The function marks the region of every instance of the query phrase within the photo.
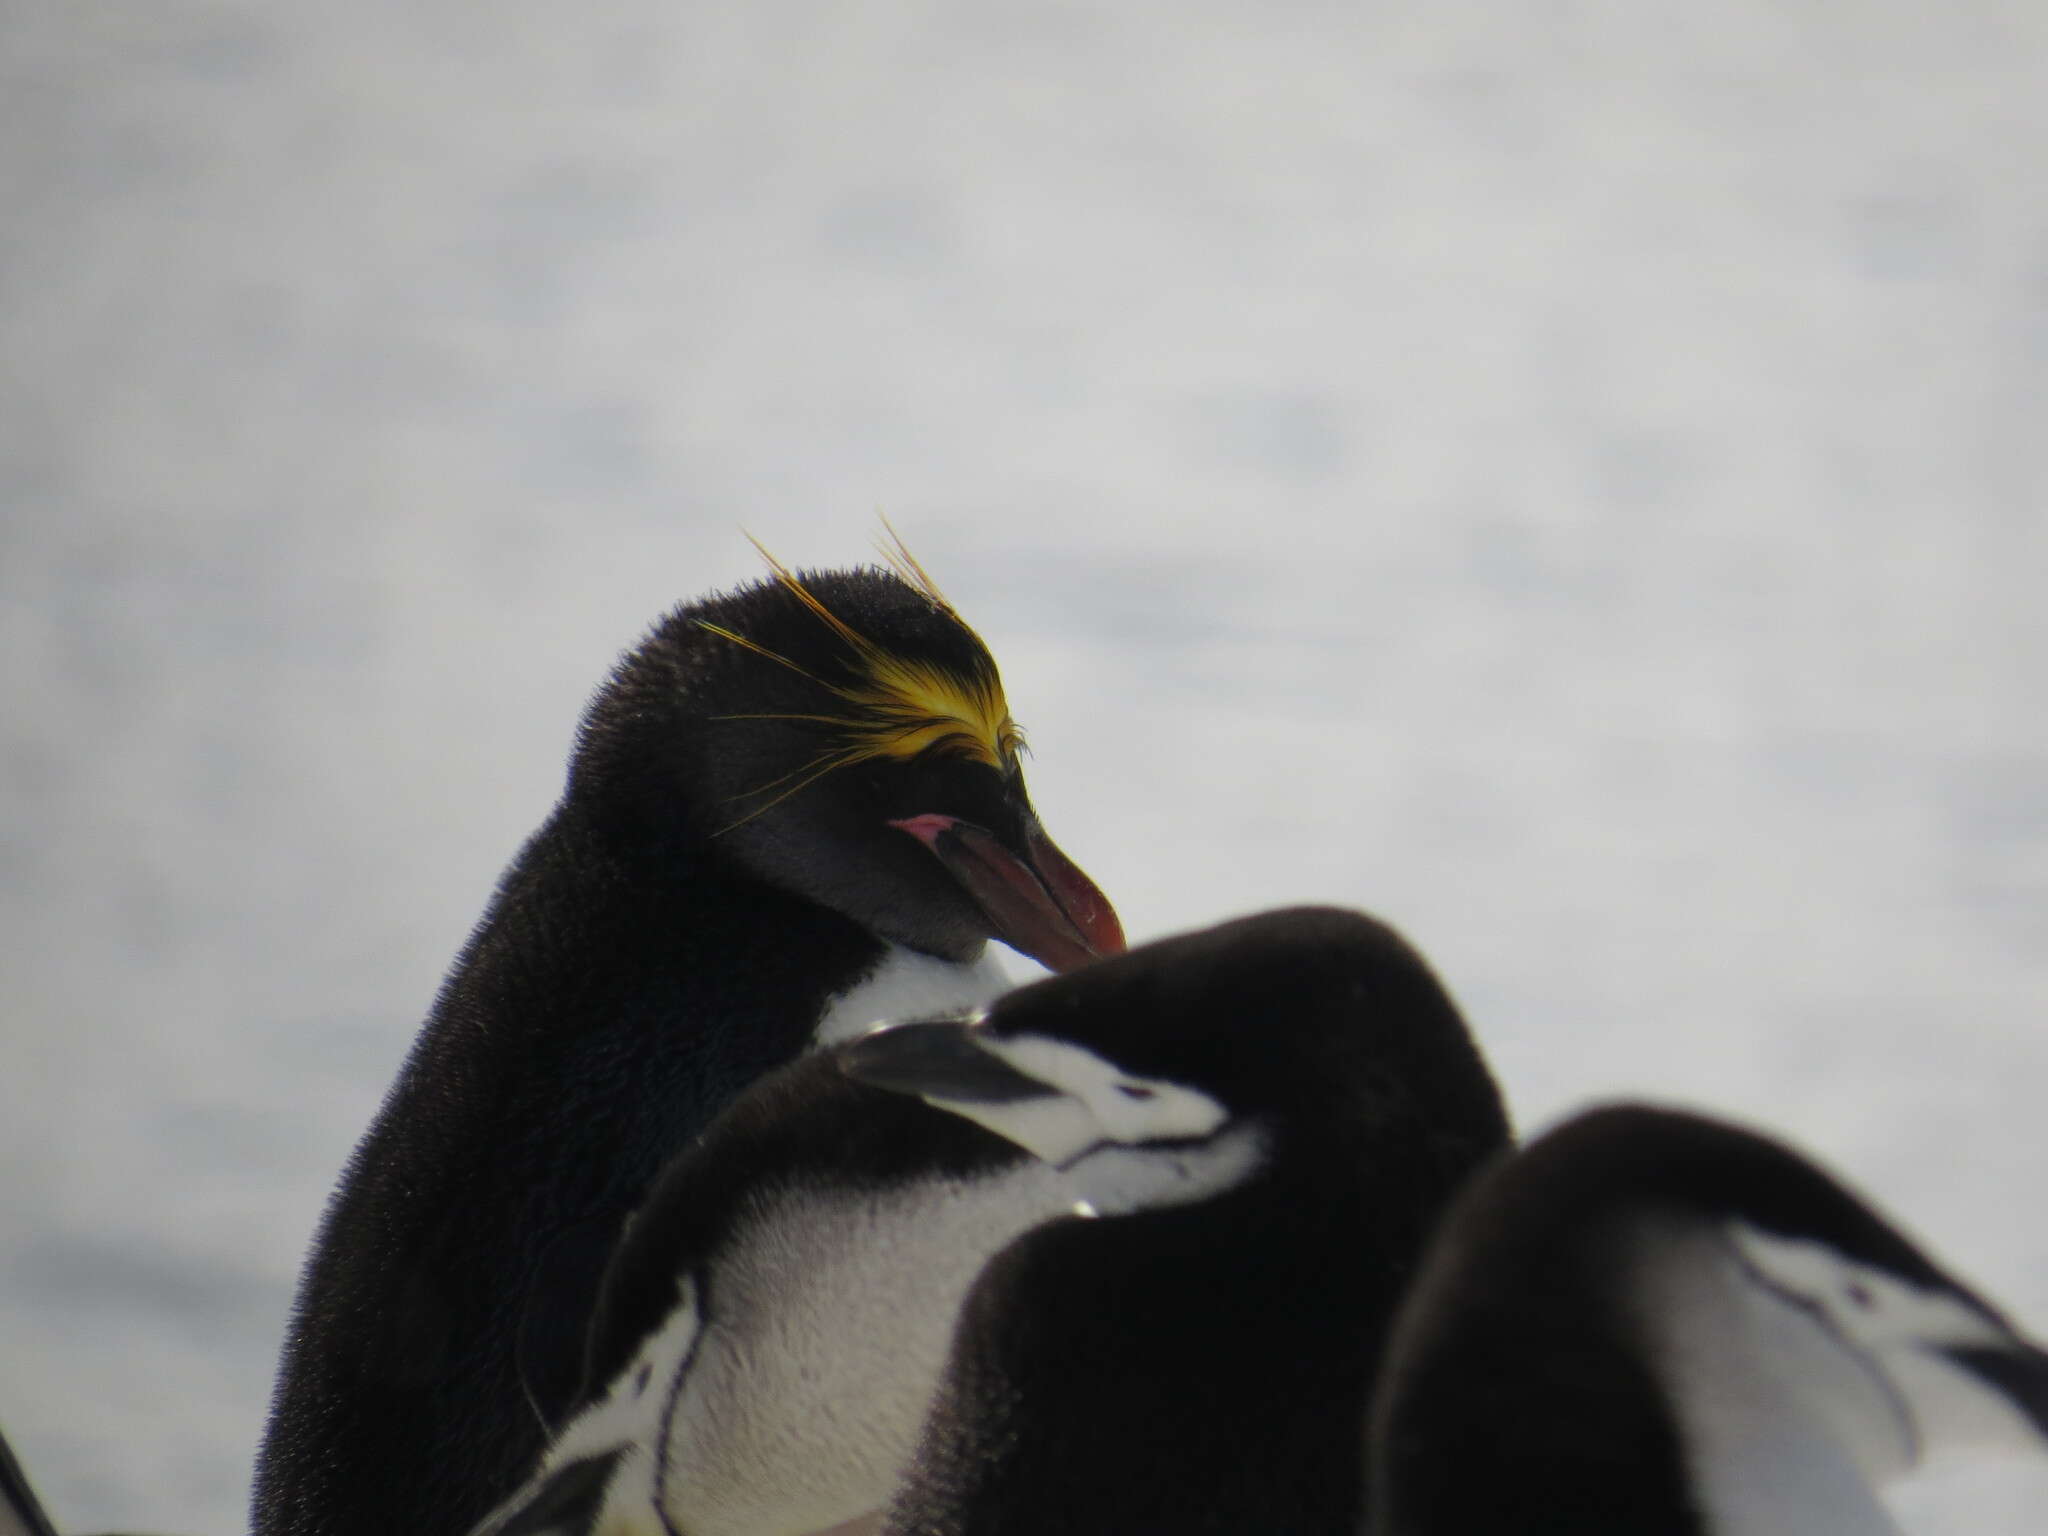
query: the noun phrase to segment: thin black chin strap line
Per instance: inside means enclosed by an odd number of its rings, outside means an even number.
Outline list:
[[[1778,1282],[1751,1262],[1737,1244],[1724,1233],[1721,1238],[1742,1272],[1760,1288],[1811,1319],[1878,1387],[1897,1421],[1910,1466],[1922,1460],[1923,1438],[1910,1406],[1878,1362],[1842,1331],[1823,1304]]]

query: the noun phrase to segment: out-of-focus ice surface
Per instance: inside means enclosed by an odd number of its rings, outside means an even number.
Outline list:
[[[2048,726],[2048,8],[1980,0],[1838,6],[1195,3],[740,5],[81,0],[16,10],[0,37],[0,572],[6,1025],[0,1044],[0,1417],[66,1526],[234,1531],[290,1289],[321,1202],[498,870],[550,804],[578,709],[615,654],[671,601],[758,573],[742,523],[792,561],[855,561],[885,509],[1002,658],[1047,822],[1143,937],[1284,901],[1355,902],[1394,918],[1437,960],[1483,1032],[1526,1126],[1617,1092],[1689,1101],[1781,1128],[1859,1182],[2037,1329],[2048,1330]],[[1992,1467],[1942,1476],[1901,1496],[1917,1532],[2037,1533],[2048,1476]]]

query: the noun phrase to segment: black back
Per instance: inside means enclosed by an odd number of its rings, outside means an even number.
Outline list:
[[[1048,1033],[1085,1044],[1130,1070],[1199,1087],[1266,1131],[1271,1157],[1249,1181],[1201,1203],[1094,1220],[1064,1219],[1026,1234],[991,1263],[964,1306],[949,1374],[888,1529],[906,1536],[1161,1536],[1349,1534],[1360,1514],[1361,1428],[1388,1318],[1451,1191],[1509,1136],[1497,1089],[1449,1000],[1420,960],[1388,929],[1352,913],[1303,910],[1265,915],[1151,947],[1009,995],[990,1012],[995,1033]]]
[[[574,1389],[591,1301],[620,1224],[667,1162],[745,1085],[804,1048],[826,999],[864,976],[886,949],[855,905],[869,891],[894,936],[958,959],[980,950],[986,924],[928,852],[878,819],[893,795],[912,810],[948,809],[942,789],[1028,816],[1017,774],[948,759],[839,772],[791,796],[772,786],[834,746],[832,731],[804,714],[834,705],[821,682],[853,676],[847,645],[785,586],[768,584],[678,610],[626,659],[589,709],[563,801],[514,862],[448,978],[396,1083],[344,1173],[304,1275],[257,1474],[254,1519],[259,1536],[360,1533],[458,1536],[516,1487]],[[889,575],[873,571],[805,576],[810,590],[866,635],[960,671],[994,667],[956,616]],[[703,626],[739,632],[795,664],[788,667]]]

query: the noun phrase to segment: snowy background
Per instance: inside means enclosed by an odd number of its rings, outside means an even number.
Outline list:
[[[670,603],[760,573],[742,524],[795,563],[855,562],[886,511],[1001,658],[1047,824],[1144,937],[1287,901],[1364,904],[1403,925],[1461,994],[1529,1128],[1594,1095],[1647,1091],[1778,1126],[1863,1185],[2038,1330],[2048,1332],[2048,598],[2048,8],[2023,0],[1725,4],[803,3],[29,0],[0,28],[0,742],[0,965],[0,1418],[65,1526],[235,1532],[291,1285],[322,1200],[501,866],[550,805],[582,701],[618,652]],[[1915,1532],[2036,1533],[2048,1473],[1969,1465],[1902,1494]]]

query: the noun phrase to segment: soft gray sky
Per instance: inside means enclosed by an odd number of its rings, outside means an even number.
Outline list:
[[[6,1033],[0,1039],[0,1417],[66,1526],[235,1531],[288,1293],[320,1204],[497,872],[553,798],[578,709],[615,654],[672,602],[758,573],[741,525],[799,564],[858,561],[884,509],[996,650],[1036,751],[1032,782],[1049,825],[1143,937],[1286,901],[1340,900],[1393,918],[1436,960],[1480,1028],[1526,1126],[1623,1091],[1697,1103],[1777,1127],[1859,1182],[2039,1331],[2048,1331],[2048,1114],[2048,604],[2048,9],[1982,0],[1775,4],[954,4],[360,3],[79,0],[20,12],[0,45],[0,606]],[[2033,1531],[2048,1474],[1972,1467],[1901,1496],[1915,1533]]]

